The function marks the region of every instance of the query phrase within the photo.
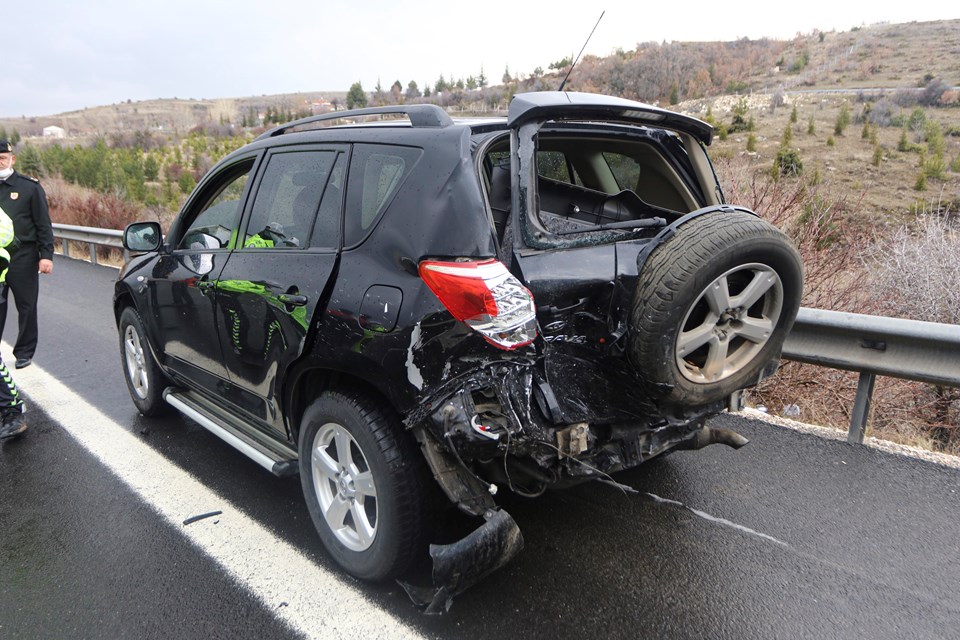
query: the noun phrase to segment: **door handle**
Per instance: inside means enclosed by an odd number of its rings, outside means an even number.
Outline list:
[[[285,294],[279,294],[278,299],[282,304],[292,306],[305,306],[308,302],[307,296],[296,294],[283,293]]]

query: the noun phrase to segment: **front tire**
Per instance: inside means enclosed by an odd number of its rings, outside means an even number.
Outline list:
[[[396,577],[403,573],[424,546],[429,518],[429,477],[425,463],[412,438],[403,431],[399,419],[388,405],[361,392],[334,389],[326,391],[307,408],[302,419],[299,442],[301,484],[310,515],[324,545],[338,564],[355,577],[375,581]]]
[[[676,234],[657,248],[643,267],[631,314],[630,358],[640,377],[652,388],[662,389],[664,402],[697,407],[718,400],[758,382],[771,362],[779,357],[782,345],[799,309],[803,277],[799,255],[785,235],[770,224],[744,211],[729,211],[703,215],[678,228]]]
[[[120,353],[124,376],[131,398],[141,414],[148,417],[162,415],[169,412],[170,406],[163,400],[163,391],[169,386],[169,382],[156,363],[146,337],[140,317],[134,308],[126,307],[121,314],[119,326]]]

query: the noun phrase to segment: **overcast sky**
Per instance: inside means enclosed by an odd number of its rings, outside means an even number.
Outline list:
[[[138,2],[134,0],[37,0],[6,7],[3,13],[4,60],[0,98],[0,117],[46,115],[131,100],[162,98],[219,98],[307,91],[345,91],[358,80],[369,92],[379,80],[385,89],[395,81],[432,85],[442,73],[446,79],[478,75],[482,67],[490,82],[498,84],[505,68],[524,74],[578,52],[602,10],[607,11],[585,53],[603,56],[618,48],[632,49],[640,42],[784,38],[816,29],[846,31],[853,27],[881,22],[902,22],[957,18],[960,11],[943,2],[846,2],[842,0],[808,0],[792,2],[769,0],[652,2],[639,0],[522,2],[487,2],[268,0]]]

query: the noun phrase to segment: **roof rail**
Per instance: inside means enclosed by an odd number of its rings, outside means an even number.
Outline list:
[[[267,131],[259,136],[257,140],[266,139],[284,134],[296,127],[323,121],[375,115],[404,114],[408,117],[412,126],[417,127],[447,127],[454,123],[450,117],[441,107],[431,104],[417,104],[415,105],[394,105],[332,112],[299,119],[279,126]]]

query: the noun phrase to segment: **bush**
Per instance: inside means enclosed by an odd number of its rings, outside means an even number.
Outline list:
[[[784,95],[781,90],[777,90],[771,97],[769,108],[772,114],[779,107],[783,105],[785,101]]]
[[[129,223],[138,220],[141,212],[138,206],[113,194],[101,194],[68,184],[58,177],[45,181],[44,185],[48,196],[51,220],[58,223],[117,230],[122,229]]]
[[[918,107],[913,110],[907,120],[906,126],[915,133],[915,142],[920,142],[923,138],[922,132],[926,123],[926,115],[923,109]]]
[[[929,153],[942,156],[946,150],[946,143],[939,123],[933,120],[929,120],[924,124],[923,131],[924,139],[927,143],[927,149]]]
[[[799,176],[803,173],[803,165],[799,154],[795,149],[791,149],[784,146],[778,152],[775,158],[773,170],[774,177]]]
[[[946,177],[946,170],[947,166],[944,157],[939,154],[935,154],[929,156],[924,159],[922,167],[922,175],[928,178],[944,181]]]
[[[42,156],[40,151],[35,147],[29,144],[25,143],[20,148],[17,153],[16,167],[17,171],[25,175],[38,178],[42,176]]]
[[[748,136],[746,144],[746,150],[749,152],[756,152],[757,142],[755,134],[751,132]]]
[[[732,80],[727,84],[725,93],[730,94],[737,94],[744,93],[748,89],[749,85],[745,81],[739,80]]]
[[[839,136],[842,135],[845,129],[850,123],[851,117],[848,105],[844,103],[835,123],[834,134]]]
[[[949,90],[949,86],[940,78],[934,78],[927,83],[918,100],[920,104],[928,106],[935,106],[939,104],[944,93]]]
[[[897,106],[889,100],[884,98],[873,104],[870,112],[866,115],[866,119],[872,124],[879,127],[884,127],[891,126],[891,122],[895,115],[900,110]]]
[[[948,294],[960,280],[960,231],[957,227],[957,215],[938,204],[925,207],[911,224],[905,224],[895,230],[888,239],[874,245],[865,255],[873,301],[887,315],[915,320],[960,325],[960,297]],[[960,394],[955,389],[903,382],[905,402],[899,402],[911,412],[906,421],[919,423],[919,431],[928,441],[928,446],[954,453],[960,450],[960,431],[955,407]],[[896,420],[895,414],[885,420]]]
[[[889,315],[917,320],[960,325],[960,296],[950,295],[960,281],[960,231],[957,227],[958,216],[947,209],[942,211],[938,205],[919,215],[911,224],[900,226],[889,239],[873,247],[867,254],[867,262],[872,280],[873,295],[883,307],[889,309]]]
[[[728,133],[734,133],[749,130],[749,124],[746,116],[748,112],[748,105],[745,97],[741,97],[732,110],[732,121],[728,128]]]

